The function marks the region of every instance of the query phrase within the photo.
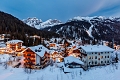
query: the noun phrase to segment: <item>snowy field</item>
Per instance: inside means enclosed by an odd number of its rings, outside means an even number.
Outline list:
[[[62,63],[54,63],[54,65],[53,66],[49,66],[43,69],[39,70],[32,70],[32,72],[30,73],[26,73],[24,68],[14,68],[10,66],[9,65],[6,69],[4,63],[4,62],[8,61],[9,57],[9,56],[5,54],[6,55],[1,55],[0,53],[0,80],[120,80],[120,61],[117,63],[112,64],[104,66],[100,66],[94,67],[89,68],[87,71],[85,71],[81,68],[69,69],[71,68],[65,68],[64,71],[68,71],[71,73],[64,73],[62,69],[61,69],[56,66],[61,66],[64,64]],[[117,53],[120,60],[120,51],[117,51]],[[116,53],[115,51],[114,53]]]
[[[0,65],[0,80],[120,80],[120,62],[116,65],[111,65],[113,64],[109,65],[100,67],[94,67],[90,69],[87,71],[83,71],[83,70],[79,68],[71,70],[71,73],[67,73],[65,74],[61,69],[56,67],[57,66],[50,66],[44,69],[38,70],[34,71],[36,70],[32,70],[32,73],[30,74],[25,73],[23,68],[13,68],[9,67],[6,69],[5,70],[4,66]]]

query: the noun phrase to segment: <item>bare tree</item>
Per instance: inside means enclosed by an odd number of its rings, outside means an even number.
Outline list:
[[[31,73],[32,72],[32,68],[33,64],[31,60],[32,59],[28,59],[28,62],[24,63],[24,71],[27,73]]]
[[[3,65],[6,70],[8,67],[7,61],[3,63],[5,64]]]

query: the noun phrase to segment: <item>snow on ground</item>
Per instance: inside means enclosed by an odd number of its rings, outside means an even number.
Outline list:
[[[7,54],[0,54],[0,62],[3,62],[8,61],[10,56]]]
[[[69,69],[65,68],[64,71],[66,71],[65,69],[69,70],[66,72],[71,72],[69,73],[64,73],[62,69],[59,68],[59,66],[63,66],[65,64],[63,63],[54,63],[54,66],[49,66],[43,69],[39,70],[32,70],[32,73],[28,73],[24,72],[24,68],[12,68],[10,65],[6,70],[3,65],[5,64],[0,64],[0,80],[120,80],[120,75],[119,77],[120,71],[120,62],[119,62],[115,64],[105,65],[107,66],[102,66],[92,67],[90,68],[86,71],[85,71],[81,68],[76,68],[72,69],[68,68]],[[5,59],[7,59],[7,56],[6,55],[1,55],[0,56],[2,59],[3,57],[4,56]],[[6,60],[2,60],[5,61],[6,61]]]
[[[116,70],[116,66],[111,65],[99,67],[94,67],[88,70],[89,71],[84,71],[80,68],[72,69],[72,72],[71,73],[67,73],[65,74],[61,69],[56,67],[57,66],[48,66],[47,68],[39,70],[33,70],[31,74],[29,74],[25,73],[23,68],[13,68],[9,67],[8,69],[4,69],[3,66],[0,66],[0,80],[120,80],[120,75],[119,77],[120,69],[120,62],[118,63],[118,67]],[[60,63],[55,63],[58,64]]]

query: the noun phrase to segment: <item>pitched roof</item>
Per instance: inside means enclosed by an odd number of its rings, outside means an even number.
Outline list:
[[[48,49],[42,45],[38,45],[38,46],[27,47],[29,48],[34,52],[40,56],[43,57],[45,52],[49,50]]]
[[[84,46],[80,46],[81,48],[87,52],[104,52],[109,51],[113,51],[115,50],[107,46],[103,45],[86,45]]]
[[[83,65],[84,63],[78,58],[76,58],[72,56],[69,56],[64,58],[65,63],[72,63],[73,62],[78,63]]]
[[[22,40],[12,40],[5,42],[8,44],[13,43],[17,44],[16,43],[20,42],[24,43],[23,42]]]

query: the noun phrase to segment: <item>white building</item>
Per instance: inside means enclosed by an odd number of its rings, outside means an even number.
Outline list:
[[[81,46],[80,48],[82,60],[84,62],[85,66],[92,66],[101,65],[105,65],[110,64],[111,60],[111,55],[113,52],[115,50],[107,46],[101,45],[84,45],[86,46]]]

